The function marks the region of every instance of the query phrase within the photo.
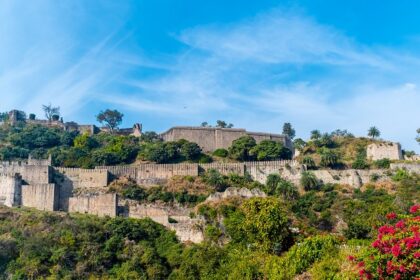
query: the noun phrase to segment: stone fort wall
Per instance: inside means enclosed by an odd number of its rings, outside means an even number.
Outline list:
[[[68,212],[74,212],[91,214],[101,216],[108,216],[113,217],[117,216],[117,204],[118,202],[116,194],[101,194],[99,195],[86,196],[70,197],[69,200],[69,207]]]
[[[367,146],[367,158],[373,160],[378,160],[382,159],[387,158],[391,160],[402,160],[403,158],[402,152],[401,150],[401,146],[399,143],[389,142],[382,142],[378,143],[373,143]]]
[[[243,176],[247,173],[249,173],[253,179],[264,183],[266,178],[270,173],[279,173],[279,170],[285,168],[293,168],[296,170],[301,170],[304,168],[297,160],[281,160],[279,161],[266,161],[256,162],[234,163],[220,163],[198,164],[144,164],[136,166],[101,166],[95,167],[99,170],[107,170],[111,176],[118,177],[126,177],[135,180],[138,184],[145,185],[151,185],[162,182],[174,176],[197,176],[201,173],[213,169],[218,170],[221,174],[226,175],[233,173]]]
[[[0,205],[4,205],[9,207],[18,206],[21,204],[21,176],[18,174],[1,174],[0,172]]]
[[[53,211],[58,210],[58,200],[59,192],[57,186],[54,184],[36,184],[32,185],[22,185],[22,206],[28,207],[32,207],[40,210],[44,210]]]
[[[219,128],[205,127],[174,127],[160,135],[164,141],[176,141],[182,139],[197,143],[205,152],[211,152],[217,149],[222,148],[226,149],[231,146],[232,142],[242,136],[248,135],[254,138],[258,143],[264,140],[274,140],[282,143],[292,151],[293,147],[292,143],[288,137],[284,135],[276,134],[253,132],[248,132],[244,129]]]

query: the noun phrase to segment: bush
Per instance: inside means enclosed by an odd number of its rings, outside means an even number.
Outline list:
[[[339,240],[335,237],[330,235],[319,235],[317,236],[309,237],[302,242],[293,246],[280,258],[274,258],[267,264],[268,274],[268,279],[272,279],[274,280],[279,279],[284,280],[289,279],[293,279],[295,275],[300,274],[305,271],[315,262],[330,254],[338,253]]]
[[[224,158],[228,156],[229,153],[228,150],[221,148],[217,149],[213,152],[214,157],[215,156]]]
[[[360,279],[417,279],[420,275],[420,250],[419,252],[420,205],[415,205],[410,210],[411,216],[399,216],[394,213],[387,214],[388,223],[380,227],[378,231],[377,239],[372,243],[370,248],[356,257],[350,255],[349,259],[358,263]]]
[[[316,177],[315,174],[309,171],[304,171],[301,176],[300,183],[302,187],[303,187],[305,191],[316,190],[318,190],[320,186],[321,185],[319,181]]]
[[[390,168],[390,160],[387,158],[383,158],[385,159],[376,160],[374,163],[374,165],[378,168],[386,169]]]
[[[229,157],[236,160],[245,161],[254,159],[255,158],[250,155],[250,150],[257,145],[255,139],[250,136],[243,136],[233,141],[231,147],[230,146],[228,150],[229,152]]]
[[[312,157],[309,156],[305,156],[302,160],[302,164],[306,165],[307,169],[315,169],[316,167],[315,161],[314,161]]]
[[[255,158],[259,161],[264,161],[284,159],[291,159],[292,157],[292,153],[290,150],[283,146],[283,144],[275,141],[269,140],[264,140],[259,143],[259,144],[255,146],[249,151],[249,155],[253,158]]]
[[[348,224],[348,228],[344,231],[344,234],[347,239],[367,239],[371,230],[370,226],[365,224],[362,222],[352,222]]]

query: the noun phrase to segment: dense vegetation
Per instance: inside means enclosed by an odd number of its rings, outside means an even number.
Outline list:
[[[92,135],[80,133],[76,131],[64,131],[58,128],[52,128],[36,125],[27,125],[22,121],[17,126],[0,125],[0,160],[18,160],[25,159],[30,155],[35,158],[47,158],[50,154],[53,160],[53,164],[57,166],[92,168],[99,165],[109,165],[130,164],[137,160],[149,162],[162,163],[196,162],[205,163],[211,162],[215,159],[227,158],[233,161],[291,159],[291,152],[280,143],[267,140],[257,144],[253,138],[248,136],[240,138],[233,143],[229,150],[219,149],[212,155],[204,154],[198,144],[182,140],[164,143],[155,132],[146,132],[139,138],[104,132]],[[108,129],[114,131],[115,123]]]

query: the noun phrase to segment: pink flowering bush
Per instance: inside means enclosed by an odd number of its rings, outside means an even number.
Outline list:
[[[410,279],[416,279],[420,280],[420,205],[414,205],[410,210],[410,215],[398,215],[391,213],[387,215],[388,223],[379,228],[377,237],[367,252],[358,257],[353,256],[349,256],[348,260],[354,262],[357,266],[360,279],[393,279],[397,280]]]

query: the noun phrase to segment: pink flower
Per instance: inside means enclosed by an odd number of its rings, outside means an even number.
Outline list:
[[[387,220],[388,219],[391,220],[396,218],[398,216],[393,212],[389,213],[386,215]]]
[[[393,246],[391,250],[392,254],[396,257],[398,257],[401,253],[401,249],[399,245],[397,244]]]
[[[403,229],[405,225],[403,220],[401,220],[397,222],[395,226],[398,228],[402,229],[402,227]]]
[[[410,213],[415,213],[420,209],[420,205],[415,205],[410,208]]]
[[[413,254],[414,258],[419,259],[420,257],[420,252],[416,252]]]
[[[355,259],[355,257],[351,255],[350,255],[346,258],[350,261],[354,261]]]

